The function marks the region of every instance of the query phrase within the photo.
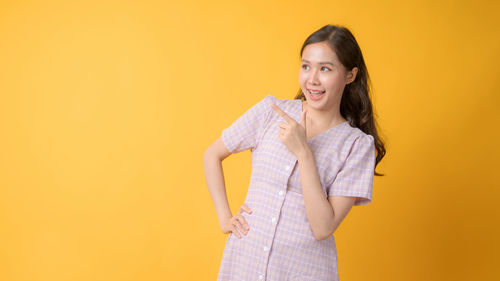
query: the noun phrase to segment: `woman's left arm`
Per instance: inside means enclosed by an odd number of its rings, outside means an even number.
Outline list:
[[[307,143],[306,130],[306,109],[302,112],[300,124],[274,104],[270,106],[287,122],[279,122],[278,124],[280,131],[279,138],[287,147],[297,157],[300,174],[300,178],[306,210],[306,214],[314,235],[317,240],[321,240],[326,239],[333,234],[344,218],[353,206],[356,197],[332,196],[328,196],[328,200],[323,192],[316,165],[313,153]]]
[[[346,216],[354,204],[356,197],[336,196],[330,196],[326,198],[320,181],[318,172],[313,153],[308,146],[304,146],[300,153],[297,154],[298,164],[303,195],[305,203],[306,214],[314,235],[317,240],[323,240],[329,238],[335,231]]]

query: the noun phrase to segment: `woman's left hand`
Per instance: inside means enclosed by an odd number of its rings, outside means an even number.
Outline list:
[[[279,138],[284,145],[296,156],[302,153],[305,149],[309,148],[307,143],[306,126],[306,108],[302,111],[300,124],[297,122],[283,111],[279,107],[274,104],[271,104],[272,108],[287,122],[278,122],[279,130]]]

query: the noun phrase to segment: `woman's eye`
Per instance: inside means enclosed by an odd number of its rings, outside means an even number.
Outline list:
[[[306,70],[309,70],[310,67],[307,65],[302,65],[302,68]],[[332,70],[327,67],[321,67],[321,70],[329,71]]]

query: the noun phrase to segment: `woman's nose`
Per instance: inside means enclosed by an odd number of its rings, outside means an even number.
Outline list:
[[[312,71],[309,73],[308,82],[312,84],[317,84],[319,82],[318,75],[317,71]]]

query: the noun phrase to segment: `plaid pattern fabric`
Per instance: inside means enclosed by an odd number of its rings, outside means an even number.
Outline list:
[[[280,140],[278,122],[287,122],[271,108],[269,104],[274,103],[291,117],[300,122],[302,107],[302,100],[279,100],[270,94],[248,110],[228,127],[222,131],[222,141],[230,152],[235,153],[250,149],[252,153],[252,173],[248,191],[244,203],[253,210],[252,214],[242,213],[251,228],[241,239],[230,233],[225,246],[217,281],[246,281],[253,280],[286,281],[296,280],[305,281],[330,281],[339,280],[337,265],[337,251],[334,236],[320,241],[315,239],[306,216],[304,200],[300,183],[300,176],[296,158]],[[324,131],[307,141],[314,155],[325,197],[335,195],[356,197],[355,206],[371,204],[375,157],[374,138],[345,122]]]

